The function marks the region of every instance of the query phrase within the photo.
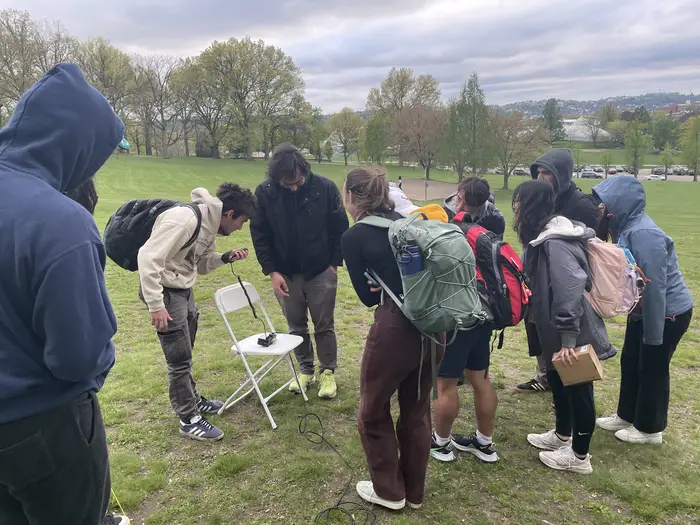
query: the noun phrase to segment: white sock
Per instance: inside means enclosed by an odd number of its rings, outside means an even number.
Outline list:
[[[450,438],[443,438],[439,436],[435,431],[434,433],[434,437],[436,444],[440,446],[444,446],[447,445],[450,440]]]
[[[486,446],[492,444],[492,437],[490,436],[486,436],[483,434],[477,429],[476,434],[476,438],[479,444],[483,446]]]

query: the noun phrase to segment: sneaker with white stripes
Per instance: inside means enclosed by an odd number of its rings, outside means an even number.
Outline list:
[[[223,406],[223,402],[215,400],[210,400],[201,395],[201,397],[197,404],[198,411],[202,414],[217,414]]]
[[[200,415],[195,415],[188,424],[180,420],[180,434],[184,435],[192,439],[203,441],[217,441],[222,439],[224,435],[222,431],[208,422],[205,418]]]

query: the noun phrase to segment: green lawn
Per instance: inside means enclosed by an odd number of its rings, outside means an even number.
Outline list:
[[[611,164],[615,166],[620,165],[626,165],[628,161],[626,153],[624,149],[612,147],[610,144],[599,144],[594,148],[592,143],[569,141],[555,142],[554,147],[561,148],[569,148],[573,150],[580,149],[580,164],[602,165],[602,157],[604,151],[611,151]],[[655,153],[647,153],[644,157],[643,164],[647,166],[656,166],[661,164],[660,155]],[[683,164],[680,151],[673,151],[674,164]]]
[[[355,502],[354,482],[368,477],[355,423],[359,392],[359,364],[371,314],[357,299],[345,271],[341,269],[336,322],[340,349],[339,396],[327,403],[312,395],[308,409],[320,415],[328,438],[354,468],[351,474],[332,451],[309,442],[297,432],[299,417],[306,412],[301,398],[283,392],[270,405],[279,427],[273,432],[256,398],[250,398],[224,415],[210,418],[227,433],[222,443],[204,444],[181,438],[168,401],[165,362],[143,306],[138,300],[138,278],[109,264],[106,274],[109,291],[118,316],[117,361],[100,396],[109,435],[114,490],[134,523],[154,525],[305,524],[338,500],[350,476],[353,482],[348,498]],[[698,382],[700,327],[696,321],[673,360],[673,384],[669,427],[662,447],[635,447],[617,442],[611,433],[596,432],[592,445],[594,473],[590,477],[556,473],[543,466],[524,438],[528,432],[550,430],[554,423],[549,396],[515,394],[513,385],[532,376],[535,360],[528,358],[523,329],[508,330],[505,348],[495,351],[491,371],[501,399],[494,438],[502,460],[493,466],[479,463],[475,458],[463,456],[450,465],[430,463],[424,509],[393,514],[377,509],[377,523],[408,524],[541,524],[700,523],[700,386]],[[192,187],[205,186],[213,192],[220,181],[231,180],[253,187],[264,177],[264,163],[221,160],[140,158],[123,156],[111,159],[98,176],[99,202],[97,220],[102,229],[110,213],[127,199],[147,197],[187,198]],[[202,313],[193,369],[203,394],[225,400],[244,377],[243,364],[230,356],[230,341],[211,299],[215,290],[234,282],[230,271],[226,267],[200,280],[195,292]],[[675,238],[685,274],[693,291],[700,292],[700,186],[668,182],[648,184],[650,214]],[[239,273],[259,289],[278,329],[286,328],[267,278],[263,277],[253,256],[249,261],[235,264]],[[617,358],[605,363],[606,378],[596,386],[598,414],[609,414],[616,406],[620,362]],[[462,411],[455,430],[473,431],[473,414],[470,390],[462,388]],[[220,251],[235,247],[253,247],[247,229],[219,242]],[[247,310],[234,317],[234,330],[247,335],[259,328]],[[318,171],[340,183],[346,167],[323,165]],[[497,191],[497,201],[510,223],[510,191]],[[617,345],[622,345],[623,319],[609,324],[611,337]],[[390,169],[392,178],[411,176],[411,170]],[[502,177],[492,176],[493,187],[501,187]],[[588,191],[594,181],[579,181]],[[508,239],[514,243],[514,234],[508,229]],[[524,179],[512,178],[511,187]]]

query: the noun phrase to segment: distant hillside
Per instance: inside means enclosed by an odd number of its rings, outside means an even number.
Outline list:
[[[649,93],[644,95],[611,97],[594,101],[559,100],[562,115],[590,114],[611,102],[620,110],[631,109],[643,106],[649,110],[655,110],[668,104],[677,103],[683,103],[687,101],[700,102],[700,95],[673,93]],[[547,100],[538,101],[524,101],[500,106],[505,110],[519,110],[528,115],[540,115]]]

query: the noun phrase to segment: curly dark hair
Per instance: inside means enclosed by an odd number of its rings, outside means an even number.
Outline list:
[[[243,215],[247,217],[251,217],[255,216],[257,209],[257,201],[250,189],[244,188],[237,184],[229,182],[225,182],[220,185],[216,193],[217,198],[223,202],[222,215],[233,209],[234,214],[233,218],[237,218]]]
[[[514,217],[513,229],[517,234],[524,247],[538,237],[554,215],[556,198],[553,186],[544,180],[531,180],[522,183],[515,188],[512,201],[514,212],[517,207]]]
[[[278,183],[282,180],[288,179],[295,179],[297,168],[303,177],[308,177],[311,173],[311,167],[308,161],[297,147],[290,143],[283,143],[275,148],[268,162],[267,173],[271,180]]]

